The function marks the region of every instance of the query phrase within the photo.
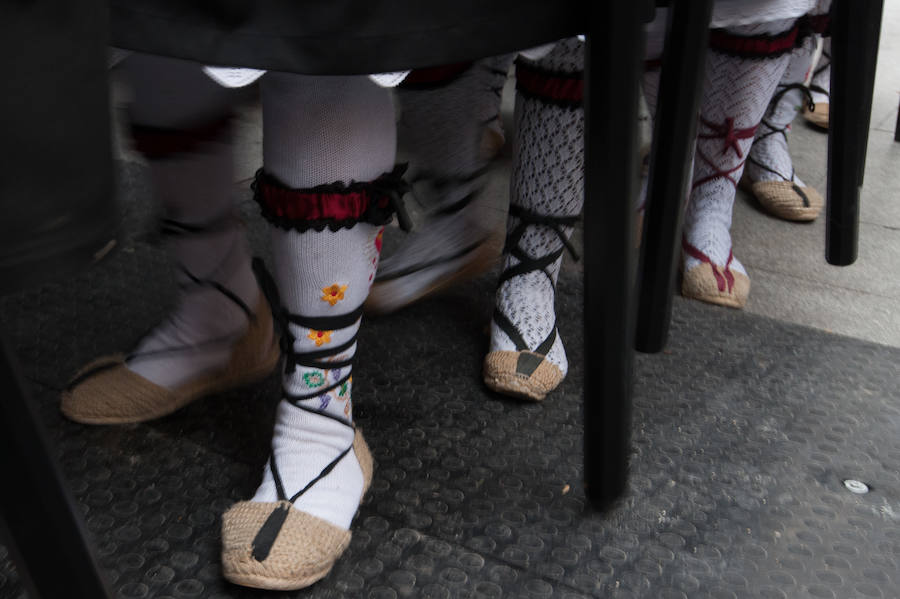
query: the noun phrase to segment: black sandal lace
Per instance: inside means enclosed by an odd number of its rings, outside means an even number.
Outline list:
[[[284,374],[294,373],[297,366],[326,369],[343,368],[352,364],[353,358],[337,361],[327,359],[345,352],[356,342],[357,334],[341,345],[324,350],[297,353],[294,349],[295,338],[288,325],[293,324],[314,330],[334,330],[348,327],[356,323],[362,315],[362,306],[347,314],[330,317],[308,317],[289,313],[283,307],[276,284],[260,258],[254,258],[253,267],[265,295],[271,307],[274,320],[279,333],[282,354],[285,358]],[[315,398],[344,384],[351,378],[350,370],[332,385],[318,389],[313,393],[302,395],[283,392],[283,400],[304,411],[330,419],[354,430],[354,441],[322,469],[320,473],[309,482],[299,491],[288,497],[275,459],[274,448],[270,454],[269,463],[275,485],[279,503],[258,532],[252,543],[252,557],[261,562],[268,556],[293,504],[319,481],[330,473],[344,457],[353,450],[356,429],[355,425],[325,411],[304,406],[300,402]]]
[[[238,245],[233,244],[228,253],[224,255],[217,266],[204,278],[198,277],[181,264],[177,264],[179,269],[188,281],[179,285],[183,292],[190,286],[208,287],[216,290],[241,309],[251,323],[256,322],[256,315],[246,303],[232,291],[214,279],[225,262]],[[187,224],[171,219],[163,219],[160,224],[159,233],[160,238],[193,235],[217,234],[238,225],[235,217],[229,214],[221,218],[202,225]],[[167,354],[202,351],[228,343],[232,343],[241,336],[243,332],[237,332],[198,343],[162,348],[150,351],[132,352],[126,355],[122,362],[127,363],[137,360]],[[118,367],[121,363],[116,360],[98,365],[81,373],[70,381],[66,389],[70,391],[89,378],[104,371]],[[138,338],[143,339],[160,325],[155,323]]]
[[[536,214],[516,205],[510,205],[509,214],[519,219],[519,223],[507,236],[504,252],[513,256],[520,262],[512,267],[504,270],[498,282],[498,290],[507,280],[535,271],[541,271],[547,276],[553,290],[555,303],[555,285],[551,274],[548,269],[567,249],[575,261],[579,259],[578,253],[563,231],[562,227],[576,225],[580,216],[548,216]],[[528,227],[533,225],[547,227],[557,235],[564,247],[538,258],[532,258],[518,245]],[[497,325],[514,343],[517,351],[529,351],[544,356],[550,351],[558,335],[554,311],[554,321],[551,333],[534,349],[529,348],[522,335],[507,317],[495,306],[492,319]],[[532,372],[537,366],[538,362],[533,365]]]
[[[800,90],[803,96],[807,108],[813,111],[814,105],[810,89],[801,83],[794,83],[778,87],[782,88],[772,98],[771,104],[776,106],[783,98],[786,93],[793,90]],[[787,131],[790,127],[790,123],[780,128],[774,126],[767,120],[764,117],[760,123],[764,125],[770,130],[763,135],[756,138],[755,143],[764,139],[772,135],[778,134],[782,135],[787,143]],[[756,166],[779,177],[785,181],[792,182],[795,180],[795,171],[792,163],[792,169],[789,177],[764,164],[757,160],[750,154],[747,159],[751,163]],[[801,197],[804,207],[810,207],[809,199],[799,186],[794,185],[795,192]]]

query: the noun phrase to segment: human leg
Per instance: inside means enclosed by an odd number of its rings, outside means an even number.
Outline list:
[[[581,92],[584,54],[582,42],[573,38],[561,42],[549,53],[535,62],[520,58],[517,64],[516,136],[513,148],[513,167],[503,273],[499,281],[491,327],[490,349],[484,361],[484,380],[489,387],[499,392],[536,400],[542,399],[564,379],[568,366],[564,348],[556,328],[555,287],[565,249],[571,247],[568,240],[583,206],[583,114]]]
[[[270,311],[256,284],[241,223],[234,214],[231,194],[233,179],[230,114],[241,95],[217,85],[202,73],[201,66],[193,62],[134,53],[120,66],[134,96],[129,112],[136,148],[147,158],[154,194],[163,209],[162,231],[168,252],[177,266],[178,300],[173,311],[126,356],[103,357],[83,368],[63,395],[61,409],[66,416],[80,422],[98,424],[138,422],[163,416],[202,396],[263,378],[276,366],[279,355],[272,328]]]
[[[699,129],[694,162],[693,184],[685,215],[683,242],[683,271],[682,294],[695,299],[732,307],[743,307],[749,294],[750,280],[743,266],[733,255],[730,230],[734,197],[756,129],[787,65],[798,31],[795,20],[745,26],[712,31],[701,103]]]
[[[391,172],[395,157],[395,130],[390,93],[363,77],[309,77],[270,72],[262,79],[264,168],[255,183],[256,197],[270,226],[274,260],[274,279],[280,298],[277,316],[283,321],[285,362],[282,399],[278,407],[270,459],[265,467],[262,483],[251,500],[237,503],[223,517],[223,573],[236,584],[269,589],[305,588],[326,575],[350,541],[349,526],[372,476],[372,457],[352,419],[352,365],[363,306],[377,267],[383,229],[401,185]]]
[[[414,198],[426,214],[422,221],[381,264],[366,309],[376,313],[390,312],[487,270],[496,258],[496,251],[489,242],[492,231],[486,224],[492,219],[479,194],[485,183],[485,176],[491,158],[496,151],[501,93],[513,55],[506,55],[458,65],[413,71],[396,92],[402,113],[397,132],[410,157],[409,175]]]

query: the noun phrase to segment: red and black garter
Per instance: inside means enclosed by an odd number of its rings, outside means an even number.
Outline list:
[[[376,225],[386,225],[397,214],[401,227],[408,228],[409,220],[402,203],[402,196],[409,188],[403,177],[407,165],[399,165],[371,182],[353,182],[349,185],[339,182],[303,189],[291,189],[262,169],[258,170],[254,181],[251,186],[264,218],[279,228],[304,232],[310,230],[321,231],[327,228],[333,231],[345,228],[352,228],[358,221]]]
[[[584,76],[583,71],[568,72],[547,70],[537,66],[534,62],[519,57],[516,61],[516,90],[526,97],[538,100],[545,103],[570,108],[576,108],[582,105],[584,86]]]
[[[222,118],[191,129],[184,130],[161,128],[139,125],[131,125],[131,132],[135,150],[151,160],[194,151],[203,144],[227,139],[230,129],[231,114]]]

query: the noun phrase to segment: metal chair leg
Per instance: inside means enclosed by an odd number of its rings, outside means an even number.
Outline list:
[[[654,128],[639,269],[638,315],[635,346],[638,351],[654,353],[662,350],[667,340],[678,260],[680,256],[682,215],[692,174],[690,158],[693,154],[708,42],[708,32],[713,0],[675,0],[670,6]]]
[[[78,597],[104,598],[111,596],[100,574],[90,546],[86,541],[83,521],[51,452],[44,432],[31,404],[13,355],[4,340],[0,338],[0,390],[4,391],[0,405],[0,468],[6,481],[0,489],[0,513],[13,545],[12,554],[30,596],[35,598]]]
[[[633,296],[633,200],[637,193],[637,110],[644,37],[643,22],[649,8],[642,2],[594,2],[591,7],[586,54],[585,139],[585,249],[584,267],[585,307],[584,311],[585,359],[590,374],[585,376],[584,405],[585,488],[589,500],[598,510],[606,507],[622,494],[626,480],[626,462],[629,449],[634,327]],[[600,202],[600,195],[609,200]]]
[[[826,221],[826,259],[830,264],[843,266],[851,264],[856,260],[858,249],[859,194],[863,177],[873,92],[875,70],[883,4],[882,0],[867,0],[863,2],[848,0],[833,0],[831,26],[832,34],[832,56],[829,145]]]

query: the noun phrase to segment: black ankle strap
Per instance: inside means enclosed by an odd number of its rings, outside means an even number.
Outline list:
[[[803,83],[794,83],[785,85],[778,85],[779,89],[773,97],[770,103],[771,106],[777,106],[788,92],[795,90],[801,91],[806,107],[810,110],[814,110],[814,104],[810,90]],[[790,123],[780,128],[773,125],[764,117],[760,123],[769,129],[765,134],[759,136],[755,141],[760,141],[772,135],[779,134],[787,141],[787,131],[790,127]],[[795,176],[795,171],[793,166],[789,177],[779,172],[755,159],[752,155],[748,155],[747,161],[755,166],[773,174],[786,181],[793,181]]]
[[[311,412],[326,416],[354,430],[354,437],[349,446],[342,451],[321,470],[319,474],[309,481],[301,490],[289,497],[288,496],[276,462],[274,448],[270,452],[269,464],[279,501],[292,504],[308,491],[317,483],[331,473],[341,460],[353,450],[355,439],[355,426],[330,415],[296,406]],[[253,559],[262,562],[267,558],[286,520],[291,506],[281,504],[269,516],[257,533],[251,545]]]
[[[575,261],[580,258],[574,247],[563,232],[561,226],[574,226],[580,220],[580,216],[551,216],[538,214],[516,205],[509,205],[509,215],[518,218],[520,222],[514,230],[507,235],[504,251],[510,251],[518,246],[519,241],[526,231],[529,225],[541,225],[549,228],[554,231],[563,245],[570,253]]]
[[[340,345],[323,350],[317,350],[306,352],[295,352],[294,345],[296,338],[290,329],[290,323],[313,330],[332,330],[346,328],[356,323],[361,317],[363,310],[362,306],[347,314],[325,317],[311,317],[289,313],[284,308],[275,282],[262,260],[254,257],[252,266],[270,306],[276,326],[280,335],[280,347],[285,359],[284,374],[293,374],[298,366],[327,370],[342,368],[352,365],[354,358],[337,361],[327,359],[347,351],[356,343],[357,333]],[[324,393],[340,387],[348,381],[351,375],[349,372],[327,387],[317,388],[313,393],[302,395],[284,393],[284,399],[299,407],[298,402],[318,397]]]
[[[555,286],[552,276],[547,268],[562,256],[567,249],[576,261],[579,256],[561,228],[565,226],[574,226],[579,220],[580,216],[550,216],[537,214],[517,205],[510,205],[509,214],[520,221],[507,237],[504,251],[515,257],[519,262],[514,266],[504,270],[498,282],[498,288],[505,282],[515,277],[535,271],[541,271],[548,278],[555,295]],[[537,258],[531,257],[518,246],[528,227],[535,225],[547,227],[557,235],[564,247]],[[530,349],[521,334],[507,317],[496,306],[492,317],[498,327],[506,333],[519,351],[529,350],[546,356],[555,341],[557,333],[555,318],[551,332],[534,350]]]

